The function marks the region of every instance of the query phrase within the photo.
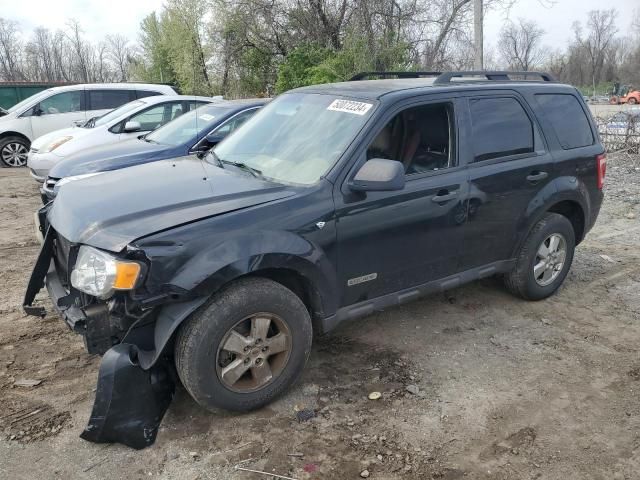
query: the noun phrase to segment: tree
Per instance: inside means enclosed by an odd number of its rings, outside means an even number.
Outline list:
[[[502,29],[500,33],[498,48],[504,62],[510,69],[524,71],[528,71],[542,64],[544,57],[544,51],[541,45],[541,41],[545,31],[534,22],[525,20],[520,18],[515,22],[509,22]]]
[[[614,41],[614,38],[618,30],[615,24],[617,13],[615,9],[607,10],[593,10],[588,13],[586,34],[584,33],[580,24],[576,23],[574,26],[575,38],[577,43],[584,51],[587,58],[589,70],[589,80],[595,85],[603,80],[602,75],[605,61]]]

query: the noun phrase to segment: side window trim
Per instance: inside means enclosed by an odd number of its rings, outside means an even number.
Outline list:
[[[472,148],[471,153],[471,157],[467,165],[472,168],[479,166],[487,165],[515,160],[540,156],[544,155],[548,153],[548,147],[545,143],[541,128],[535,116],[526,102],[517,95],[507,92],[501,92],[496,94],[478,95],[472,95],[465,97],[466,108],[468,114],[471,139],[471,144],[473,141],[473,117],[471,111],[471,101],[476,100],[503,98],[510,98],[518,102],[532,126],[533,150],[534,151],[501,156],[475,162],[474,152]]]

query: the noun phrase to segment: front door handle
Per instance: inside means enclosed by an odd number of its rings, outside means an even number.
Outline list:
[[[436,203],[441,203],[454,199],[457,195],[458,191],[452,191],[450,192],[445,190],[438,193],[438,195],[434,196],[431,200]]]
[[[527,181],[532,182],[537,182],[545,179],[548,177],[548,173],[543,171],[534,171],[536,172],[532,172],[526,177]]]

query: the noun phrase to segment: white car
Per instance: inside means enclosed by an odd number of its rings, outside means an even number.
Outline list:
[[[0,159],[6,166],[17,167],[26,165],[28,151],[32,142],[44,134],[79,123],[83,123],[93,117],[102,115],[109,111],[133,100],[156,95],[175,95],[176,93],[170,86],[150,84],[128,83],[115,83],[111,84],[84,84],[54,87],[35,94],[10,108],[5,115],[0,117]]]
[[[33,178],[40,182],[45,180],[50,169],[59,161],[68,156],[86,148],[116,143],[130,138],[139,136],[169,122],[182,114],[194,109],[201,105],[213,102],[215,98],[192,96],[166,95],[144,98],[130,102],[102,116],[88,121],[82,125],[58,130],[40,137],[32,143],[28,156],[27,165]]]

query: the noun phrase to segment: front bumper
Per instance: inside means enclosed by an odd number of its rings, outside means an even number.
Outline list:
[[[38,153],[30,150],[27,160],[27,165],[30,170],[31,176],[39,182],[43,182],[47,177],[49,170],[58,162],[64,158],[56,155],[52,152],[46,153]]]
[[[69,327],[73,331],[83,336],[87,352],[93,354],[103,354],[117,342],[122,330],[122,323],[120,318],[111,316],[107,303],[103,302],[83,305],[82,295],[73,289],[69,290],[62,283],[53,258],[53,234],[51,229],[47,229],[41,249],[26,290],[23,306],[24,311],[29,315],[42,317],[46,316],[46,308],[33,305],[36,295],[45,286],[56,311]]]

